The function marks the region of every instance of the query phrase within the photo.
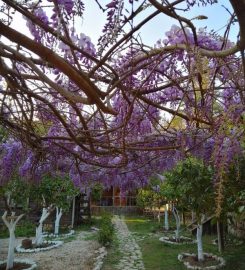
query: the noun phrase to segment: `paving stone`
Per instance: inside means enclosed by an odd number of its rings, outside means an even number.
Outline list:
[[[131,233],[128,229],[126,224],[122,218],[121,220],[118,216],[114,216],[113,222],[115,226],[116,233],[119,241],[119,247],[123,256],[119,262],[116,267],[116,269],[123,270],[145,270],[144,265],[142,259],[142,255],[139,247],[135,239]]]

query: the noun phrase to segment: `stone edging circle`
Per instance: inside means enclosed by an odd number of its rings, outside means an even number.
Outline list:
[[[29,264],[30,266],[30,267],[23,269],[26,270],[32,270],[37,268],[37,264],[33,261],[28,259],[14,259],[14,263],[20,263]],[[0,265],[2,265],[6,263],[8,261],[4,260],[6,261],[0,261]]]
[[[66,234],[52,234],[54,233],[49,234],[45,232],[43,233],[43,237],[47,237],[62,238],[66,238],[75,234],[75,231],[74,230],[70,230],[70,232]]]
[[[52,244],[53,242],[53,245],[46,247],[42,248],[26,249],[22,248],[21,244],[16,247],[16,251],[19,253],[29,253],[45,251],[55,248],[56,248],[62,245],[63,243],[63,241],[45,241],[42,243],[48,243]]]
[[[159,238],[160,241],[166,243],[176,245],[191,244],[195,244],[196,242],[197,241],[192,239],[192,238],[181,236],[180,239],[185,240],[185,239],[188,240],[192,240],[191,242],[189,241],[178,242],[174,242],[170,240],[170,237],[163,237]]]
[[[219,257],[215,255],[208,253],[204,253],[203,252],[204,256],[212,258],[219,262],[219,264],[217,265],[203,267],[197,266],[193,266],[188,262],[183,262],[183,259],[186,257],[195,257],[196,255],[197,254],[189,253],[182,253],[178,255],[178,259],[179,261],[184,263],[184,265],[188,268],[186,269],[203,270],[214,270],[219,269],[225,266],[225,260],[221,257]]]

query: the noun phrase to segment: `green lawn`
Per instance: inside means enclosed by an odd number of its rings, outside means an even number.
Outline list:
[[[134,233],[136,239],[141,249],[143,257],[144,264],[146,270],[182,270],[186,269],[177,259],[178,254],[182,252],[187,252],[196,253],[196,244],[190,245],[180,245],[180,246],[165,244],[159,241],[159,237],[164,234],[160,232],[156,232],[159,227],[159,225],[156,221],[147,219],[140,217],[137,218],[133,217],[126,217],[125,220],[128,227],[131,232]],[[223,269],[228,270],[241,270],[245,269],[245,243],[241,246],[231,246],[227,247],[223,255],[226,260],[227,264]],[[217,246],[212,245],[212,240],[216,236],[203,236],[204,252],[213,253],[218,255]]]
[[[115,266],[119,261],[121,257],[121,254],[119,248],[119,243],[117,238],[115,234],[113,236],[113,241],[110,247],[107,248],[108,255],[105,258],[103,262],[103,266],[102,269],[105,270],[114,270],[115,268]]]

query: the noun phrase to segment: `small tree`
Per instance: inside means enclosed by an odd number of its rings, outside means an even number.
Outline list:
[[[6,270],[13,269],[14,259],[15,237],[15,231],[17,223],[19,222],[24,215],[25,214],[22,214],[18,216],[16,216],[14,210],[16,206],[21,204],[24,210],[27,210],[28,206],[28,199],[30,195],[30,185],[19,178],[15,176],[15,177],[4,186],[3,191],[4,195],[7,196],[7,203],[8,209],[11,209],[11,214],[12,215],[8,216],[8,211],[5,211],[2,217],[2,219],[4,223],[7,227],[9,231],[9,244]]]
[[[169,183],[166,181],[165,181],[161,183],[160,188],[160,193],[163,198],[164,202],[165,202],[164,219],[164,227],[167,232],[169,230],[169,226],[168,209],[168,203],[171,201],[175,200],[177,195],[177,190],[174,190],[173,186]],[[178,230],[178,227],[176,223],[176,230]],[[178,234],[178,233],[179,232],[175,233]]]
[[[55,221],[54,232],[55,234],[59,234],[60,221],[63,214],[63,212],[65,212],[69,210],[71,202],[74,196],[75,196],[79,193],[79,189],[75,188],[71,180],[67,177],[63,177],[58,175],[54,176],[49,175],[45,175],[42,179],[39,190],[41,196],[44,200],[47,205],[51,206],[56,208],[56,217]],[[46,218],[43,221],[48,217],[49,213],[46,209],[43,213]]]
[[[7,204],[7,208],[11,210],[11,211],[15,211],[16,207],[20,204],[22,208],[25,213],[28,212],[29,208],[29,200],[32,195],[32,185],[19,177],[15,175],[14,175],[10,181],[3,187],[3,192],[6,199]]]
[[[152,185],[152,181],[151,180],[151,184],[144,188],[139,190],[136,197],[136,202],[138,206],[144,209],[148,208],[155,213],[155,211],[156,207],[158,210],[158,221],[160,221],[160,208],[162,204],[162,198],[160,192],[159,194],[160,188],[159,190],[159,185]],[[155,214],[154,213],[154,218],[155,216]]]
[[[172,173],[166,175],[168,182],[173,185],[178,192],[178,194],[180,197],[180,202],[191,210],[192,210],[196,213],[197,221],[197,236],[198,256],[198,260],[200,261],[204,260],[202,241],[202,223],[205,215],[213,211],[214,199],[214,190],[213,186],[212,179],[213,172],[211,168],[204,165],[202,161],[192,157],[185,160],[177,165],[171,172]]]
[[[244,216],[245,210],[244,212],[245,186],[245,165],[244,167],[245,161],[245,155],[240,155],[230,164],[229,169],[226,175],[224,175],[224,182],[223,199],[222,208],[220,214],[217,218],[217,228],[218,244],[219,252],[222,252],[224,249],[224,234],[223,225],[227,220],[227,214],[232,213],[238,217]],[[232,223],[232,218],[228,220]]]

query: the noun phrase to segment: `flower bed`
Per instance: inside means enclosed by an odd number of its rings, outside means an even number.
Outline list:
[[[190,239],[192,238],[182,236],[181,235],[180,240],[181,241],[177,242],[175,237],[173,236],[171,237],[163,237],[159,238],[160,241],[168,244],[180,245],[185,244],[192,244],[196,243],[196,240]]]
[[[30,248],[26,249],[24,248],[20,245],[16,247],[16,251],[19,253],[28,253],[37,252],[46,251],[51,249],[56,248],[63,244],[63,241],[44,241],[43,244],[47,246],[43,247],[38,247]]]
[[[15,269],[16,266],[20,266],[23,265],[23,267],[25,267],[26,264],[26,268],[22,268],[19,267],[18,269],[27,270],[32,270],[36,268],[37,266],[37,265],[34,261],[27,259],[14,259],[14,265],[13,269]],[[5,268],[2,269],[6,269],[6,266],[5,266],[7,261],[6,260],[4,261],[0,261],[0,270],[2,266],[3,267]]]
[[[204,253],[204,260],[203,262],[199,262],[198,263],[196,254],[188,253],[182,253],[178,255],[178,260],[184,263],[184,265],[188,268],[186,269],[205,270],[214,270],[219,269],[225,266],[225,260],[222,258],[212,254],[206,253]]]

